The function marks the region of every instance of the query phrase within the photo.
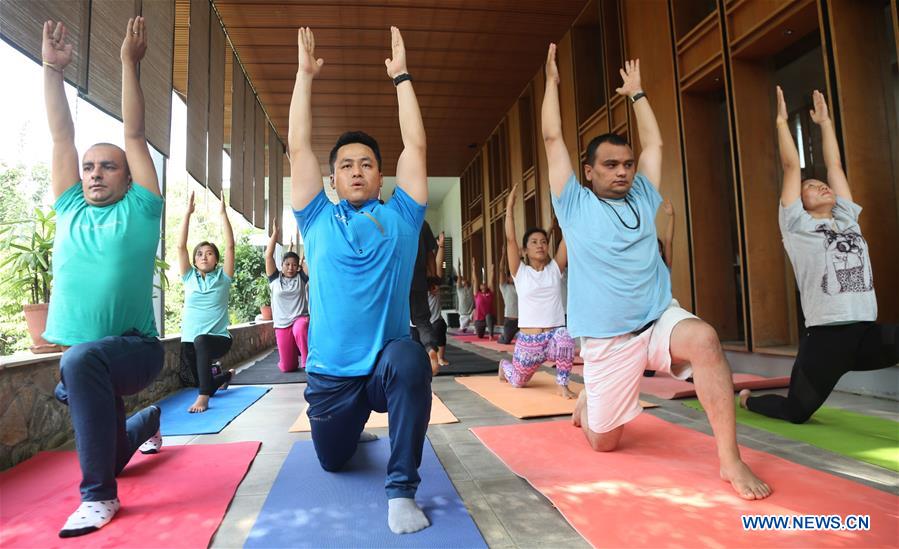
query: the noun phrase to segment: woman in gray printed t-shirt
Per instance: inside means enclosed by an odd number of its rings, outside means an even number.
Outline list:
[[[842,375],[850,371],[865,371],[886,368],[899,363],[899,325],[876,323],[877,307],[868,247],[861,233],[858,218],[862,208],[853,202],[850,188],[842,167],[836,136],[824,96],[816,90],[813,95],[814,110],[810,112],[812,120],[821,128],[824,159],[827,170],[827,183],[813,179],[801,180],[799,156],[787,122],[787,110],[782,91],[777,87],[777,131],[784,180],[779,210],[779,222],[785,248],[794,269],[806,325],[793,368],[788,396],[766,395],[753,397],[747,389],[740,393],[741,406],[754,412],[796,423],[805,423],[825,401]]]

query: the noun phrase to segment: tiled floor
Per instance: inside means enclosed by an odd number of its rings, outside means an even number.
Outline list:
[[[459,419],[460,423],[430,426],[428,436],[436,452],[488,544],[493,548],[520,547],[590,547],[545,498],[507,468],[468,431],[474,426],[516,423],[520,421],[493,406],[449,377],[437,377],[433,383],[433,390]],[[262,446],[213,540],[212,547],[225,548],[242,546],[289,449],[295,441],[310,438],[306,433],[289,433],[288,429],[304,406],[302,393],[305,384],[274,385],[272,390],[219,434],[190,437],[167,437],[166,444],[206,444],[259,439]],[[899,495],[899,476],[885,469],[859,462],[801,443],[788,441],[759,430],[737,426],[741,444]],[[839,393],[835,393],[826,404],[899,420],[899,402]],[[704,415],[677,402],[643,397],[661,405],[647,412],[669,421],[711,434]],[[463,344],[465,348],[491,358],[499,358],[498,354]],[[386,437],[386,429],[377,429],[376,434]]]

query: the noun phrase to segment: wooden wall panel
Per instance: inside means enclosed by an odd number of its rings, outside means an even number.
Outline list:
[[[202,185],[207,185],[207,137],[209,122],[209,108],[210,22],[211,5],[205,0],[191,0],[188,55],[188,81],[190,86],[187,93],[187,106],[186,169],[191,176]]]
[[[138,0],[92,0],[90,8],[90,25],[89,60],[87,82],[87,92],[83,94],[83,98],[118,120],[122,120],[121,105],[122,66],[120,51],[129,18],[140,14],[140,4]],[[40,31],[40,27],[35,27],[36,34]],[[152,28],[147,29],[152,33]]]
[[[147,19],[153,43],[148,49],[145,57],[140,66],[140,77],[146,105],[145,111],[147,140],[166,157],[170,155],[173,55],[175,8],[174,0],[147,0],[142,3],[142,15]]]
[[[567,32],[557,45],[557,63],[560,77],[559,92],[563,137],[571,158],[572,167],[579,166],[578,133],[578,128],[576,106],[576,95],[574,75],[573,54],[571,32]]]
[[[539,216],[540,221],[552,219],[552,210],[548,170],[548,162],[542,136],[542,119],[541,112],[543,99],[545,92],[545,73],[542,66],[532,81],[534,92],[534,102],[537,139],[536,170],[536,192],[538,203]],[[582,171],[577,163],[574,168],[577,177],[582,179]]]
[[[692,266],[695,279],[695,313],[714,327],[723,341],[740,340],[737,295],[738,290],[734,273],[734,259],[740,252],[733,247],[730,228],[739,222],[731,214],[730,200],[734,190],[726,188],[732,184],[726,172],[729,168],[724,157],[723,141],[728,130],[726,120],[721,128],[720,102],[713,97],[688,93],[682,95],[683,120],[685,141],[686,171],[689,188],[692,255]],[[675,239],[686,239],[688,235],[676,233]]]
[[[621,3],[621,13],[625,44],[625,54],[628,59],[640,59],[643,88],[650,100],[661,131],[664,144],[664,157],[660,187],[661,194],[672,202],[676,213],[676,235],[674,245],[674,260],[672,274],[672,292],[686,309],[692,302],[691,279],[686,219],[686,203],[684,187],[684,175],[681,155],[678,104],[671,30],[667,9],[659,9],[659,4],[651,0],[626,0]],[[631,115],[631,132],[635,153],[639,150],[636,123]],[[664,227],[664,214],[660,212],[656,227]]]
[[[773,97],[774,83],[769,65],[736,59],[732,60],[732,88],[736,122],[737,149],[740,159],[740,173],[745,245],[744,271],[748,282],[748,302],[753,348],[791,345],[793,329],[784,304],[794,298],[787,283],[785,259],[778,223],[778,205],[781,182],[778,158],[774,139],[776,134]]]
[[[244,120],[245,116],[244,111],[245,102],[244,98],[246,87],[244,73],[238,69],[232,72],[231,87],[232,105],[229,144],[228,148],[230,159],[230,182],[229,201],[232,208],[243,215],[244,211],[243,191],[244,181],[243,159],[244,137]],[[235,57],[232,65],[239,67]]]
[[[831,29],[843,143],[843,163],[852,188],[854,201],[865,208],[859,222],[868,245],[873,269],[879,309],[879,321],[899,322],[899,292],[895,288],[895,282],[899,280],[899,222],[896,211],[896,181],[899,174],[894,173],[892,164],[885,160],[893,156],[888,114],[896,115],[888,102],[895,99],[885,91],[894,85],[885,69],[888,61],[884,56],[894,45],[885,43],[882,32],[876,32],[871,27],[872,21],[881,22],[884,7],[878,2],[857,2],[845,0],[830,0],[829,23]],[[857,38],[866,34],[869,39],[862,41]]]

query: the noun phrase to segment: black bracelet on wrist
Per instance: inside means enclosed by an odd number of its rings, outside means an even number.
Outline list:
[[[647,97],[645,93],[641,91],[636,94],[630,98],[632,102],[632,104],[637,102],[638,100],[642,98]]]
[[[395,86],[397,86],[403,82],[408,81],[412,81],[412,76],[408,73],[403,73],[393,78],[393,82]]]

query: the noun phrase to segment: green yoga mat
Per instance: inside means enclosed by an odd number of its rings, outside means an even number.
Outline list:
[[[736,410],[736,419],[739,423],[776,434],[785,438],[802,442],[861,461],[899,472],[899,423],[886,419],[829,407],[821,407],[806,423],[797,425],[786,421],[772,418],[743,409],[737,405]],[[699,410],[703,409],[697,399],[683,401],[683,405]]]

